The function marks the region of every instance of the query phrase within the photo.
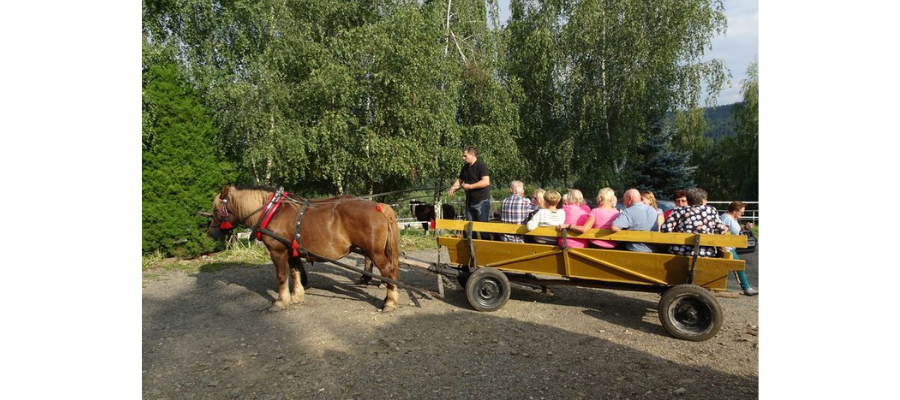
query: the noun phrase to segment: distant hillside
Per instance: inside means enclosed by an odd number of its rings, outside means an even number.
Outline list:
[[[731,135],[734,133],[733,110],[734,104],[724,105],[711,108],[707,108],[705,113],[706,117],[706,127],[705,136],[712,139],[717,140],[723,136],[727,135]]]

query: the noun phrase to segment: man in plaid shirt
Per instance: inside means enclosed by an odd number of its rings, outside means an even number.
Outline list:
[[[660,230],[664,232],[698,233],[703,234],[724,234],[728,229],[722,222],[715,208],[706,204],[707,198],[707,192],[699,187],[688,190],[687,197],[690,206],[682,207],[676,207],[665,221]],[[675,254],[689,256],[693,254],[693,245],[674,245],[670,247],[669,252]],[[699,246],[699,257],[717,257],[717,251],[715,246]]]
[[[501,202],[501,221],[505,223],[522,224],[530,211],[531,201],[524,199],[524,184],[520,181],[516,180],[511,182],[509,189],[511,194]],[[505,242],[524,243],[524,237],[520,235],[501,234],[501,240]]]

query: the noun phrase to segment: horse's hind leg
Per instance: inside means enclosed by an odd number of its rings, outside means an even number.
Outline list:
[[[292,303],[302,303],[305,297],[305,289],[308,288],[308,279],[303,260],[296,257],[291,257],[289,260],[291,271],[291,277],[293,288],[291,299]]]
[[[377,254],[373,256],[372,261],[379,269],[382,276],[393,280],[397,280],[399,272],[396,266],[393,266],[388,257],[382,254]],[[384,300],[384,305],[383,312],[389,312],[399,307],[399,292],[395,284],[385,282],[387,290],[386,296]]]

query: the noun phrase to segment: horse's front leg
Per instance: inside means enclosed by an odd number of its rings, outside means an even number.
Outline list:
[[[289,261],[291,270],[291,275],[293,286],[293,290],[291,298],[293,303],[302,303],[305,296],[305,289],[308,288],[308,279],[303,260],[297,257],[291,257]]]
[[[278,286],[278,296],[269,310],[274,312],[284,310],[291,302],[291,300],[288,283],[288,254],[286,249],[270,249],[270,253],[274,266],[279,285]]]

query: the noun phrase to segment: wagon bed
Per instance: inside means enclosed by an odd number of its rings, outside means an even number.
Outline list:
[[[472,306],[481,311],[493,311],[501,308],[509,298],[509,280],[540,285],[568,285],[661,293],[662,297],[659,307],[661,323],[673,336],[688,340],[705,340],[715,335],[722,323],[722,315],[717,301],[709,292],[726,291],[728,272],[744,270],[745,261],[733,259],[730,252],[720,250],[721,258],[682,256],[663,253],[648,253],[596,248],[572,248],[563,246],[470,239],[472,232],[558,237],[652,243],[662,246],[679,245],[706,246],[746,248],[748,239],[743,235],[718,235],[630,231],[590,230],[582,234],[570,235],[566,232],[558,232],[553,228],[540,228],[530,231],[523,225],[439,219],[434,223],[439,232],[452,231],[457,233],[438,235],[438,245],[447,248],[450,262],[458,271],[459,282],[466,287],[467,297]]]

